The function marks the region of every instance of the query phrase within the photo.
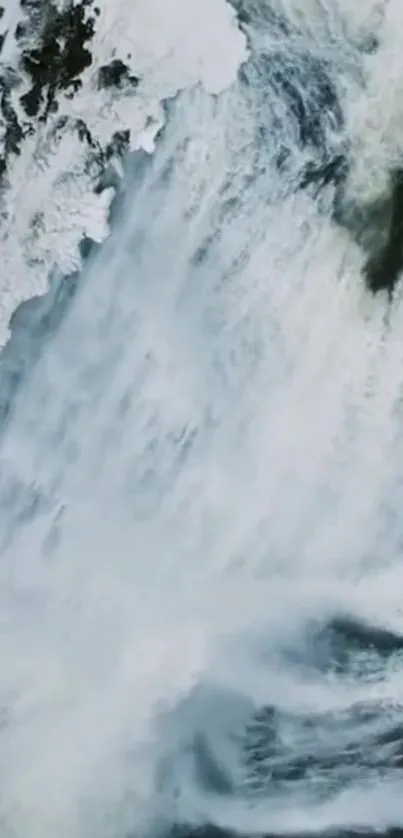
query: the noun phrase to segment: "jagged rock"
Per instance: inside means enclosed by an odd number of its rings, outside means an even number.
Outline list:
[[[21,97],[21,104],[30,117],[40,115],[42,119],[46,119],[47,115],[57,109],[56,93],[62,89],[73,93],[79,89],[81,83],[79,76],[92,63],[92,56],[88,46],[95,32],[95,14],[90,15],[88,10],[92,5],[92,0],[84,0],[79,5],[70,4],[66,9],[60,10],[51,3],[47,5],[43,23],[37,44],[24,48],[22,56],[22,65],[32,84],[31,89]],[[38,15],[38,8],[30,6],[31,17]]]
[[[111,158],[116,156],[121,158],[126,154],[129,148],[130,142],[130,130],[125,130],[123,131],[119,131],[114,133],[110,142],[107,146],[105,152],[107,161],[111,159]]]
[[[3,142],[5,155],[4,160],[6,165],[7,159],[10,154],[19,154],[21,142],[24,136],[24,131],[19,123],[18,118],[12,105],[10,97],[10,91],[8,85],[1,80],[0,83],[0,111],[4,121],[5,127],[4,141]]]
[[[114,59],[109,64],[101,66],[98,73],[98,88],[121,87],[125,84],[133,88],[137,87],[139,83],[139,78],[131,74],[128,66],[124,62],[119,59]]]
[[[403,268],[403,171],[397,170],[390,175],[390,185],[383,195],[372,202],[360,204],[348,198],[348,179],[344,178],[336,195],[334,207],[334,221],[346,229],[366,254],[366,263],[364,269],[364,275],[367,287],[371,292],[387,291],[391,297]]]
[[[403,171],[397,171],[394,175],[392,192],[390,198],[390,205],[389,210],[390,220],[385,244],[367,263],[365,269],[365,277],[368,288],[375,293],[382,290],[387,290],[391,296],[403,270]]]
[[[13,79],[11,68],[3,68],[0,80],[0,111],[4,123],[3,152],[0,162],[0,179],[6,175],[9,157],[20,153],[21,143],[26,135],[35,131],[39,122],[48,122],[48,117],[58,112],[60,91],[72,97],[81,87],[81,75],[92,63],[90,44],[94,34],[99,9],[93,5],[94,0],[68,1],[61,9],[55,1],[43,0],[19,0],[24,18],[16,25],[15,34],[21,50],[19,67],[29,84],[29,89],[18,97],[18,88],[21,83],[21,76],[16,72]],[[129,148],[130,136],[128,131],[117,131],[103,149],[92,135],[83,119],[78,119],[73,126],[82,142],[87,145],[90,159],[89,164],[96,163],[96,169],[107,168],[113,158],[123,158]],[[135,89],[140,81],[120,59],[115,59],[99,69],[97,86],[104,87]],[[59,120],[52,119],[49,130],[56,135],[67,121],[71,124],[75,121],[61,116]],[[21,108],[25,117],[21,117]]]
[[[46,122],[49,115],[59,110],[57,96],[61,90],[72,96],[81,86],[80,74],[93,62],[89,46],[95,31],[95,22],[99,10],[93,7],[93,0],[86,0],[76,3],[71,0],[62,9],[48,0],[19,0],[24,18],[16,25],[15,36],[21,50],[18,68],[2,67],[0,79],[0,111],[3,123],[3,146],[0,167],[0,180],[6,174],[9,157],[19,155],[23,138],[36,130],[38,122]],[[21,84],[24,75],[30,85],[27,92],[18,97],[18,88]],[[82,126],[76,127],[92,148],[89,132]],[[5,37],[7,33],[0,35],[0,52]],[[19,105],[26,117],[22,116]]]

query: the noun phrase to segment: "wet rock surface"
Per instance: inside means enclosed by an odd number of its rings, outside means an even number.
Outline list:
[[[339,191],[336,197],[334,209],[334,220],[348,231],[366,255],[364,277],[367,288],[373,293],[386,292],[391,299],[403,271],[403,170],[396,170],[390,173],[388,189],[380,198],[365,204],[359,204],[348,199],[348,190],[345,191],[345,178],[339,185]]]
[[[366,263],[365,274],[368,288],[374,292],[385,290],[392,296],[403,269],[403,171],[399,170],[394,173],[389,203],[389,215],[390,219],[387,231],[386,240],[382,248]]]

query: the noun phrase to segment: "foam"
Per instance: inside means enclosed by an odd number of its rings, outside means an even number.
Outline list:
[[[199,825],[209,821],[246,832],[392,825],[403,814],[392,771],[386,770],[383,783],[357,782],[323,800],[302,783],[297,792],[254,803],[245,791],[248,776],[240,761],[236,799],[205,792],[188,768],[194,733],[213,737],[220,757],[226,754],[232,724],[243,726],[250,709],[276,702],[293,713],[351,711],[367,699],[380,708],[379,725],[388,721],[384,706],[401,708],[402,678],[394,655],[377,661],[374,679],[366,681],[361,670],[338,674],[309,666],[300,638],[312,618],[324,625],[343,611],[401,630],[401,487],[402,301],[369,298],[362,285],[363,252],[332,220],[330,207],[301,192],[295,195],[276,165],[278,133],[270,132],[256,153],[254,116],[260,116],[260,100],[233,85],[213,97],[206,92],[228,85],[241,54],[231,14],[216,4],[235,38],[225,73],[213,80],[192,38],[175,46],[173,60],[181,84],[199,84],[178,97],[163,141],[141,186],[134,185],[117,228],[88,266],[80,296],[15,403],[13,417],[2,440],[0,481],[2,550],[0,572],[2,611],[0,690],[6,709],[0,763],[0,809],[6,835],[54,838],[145,836],[157,825],[180,818]],[[200,23],[212,8],[208,3],[197,18],[206,56],[215,40]],[[169,54],[184,21],[167,19]],[[297,168],[301,154],[285,124],[283,136]],[[158,39],[151,60],[166,68],[168,59]],[[174,782],[163,782],[165,749],[174,768]],[[229,709],[222,742],[214,723]],[[351,114],[357,105],[358,81],[351,84]],[[241,746],[235,736],[231,743],[239,758]],[[358,15],[351,28],[368,25]],[[168,72],[167,89],[175,87]]]

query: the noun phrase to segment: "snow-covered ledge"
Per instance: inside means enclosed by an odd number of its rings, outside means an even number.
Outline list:
[[[0,254],[0,348],[8,341],[10,316],[22,301],[47,292],[50,272],[55,269],[67,277],[81,267],[80,242],[86,236],[100,243],[108,234],[108,213],[114,189],[95,190],[106,166],[119,168],[122,152],[142,147],[152,151],[154,139],[164,120],[162,101],[186,87],[201,83],[214,94],[231,84],[246,53],[246,40],[238,28],[234,12],[224,0],[128,0],[101,0],[96,5],[90,0],[67,3],[44,0],[6,0],[0,20],[0,78],[1,88],[0,135]]]

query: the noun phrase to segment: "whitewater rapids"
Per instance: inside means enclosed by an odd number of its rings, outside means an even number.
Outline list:
[[[362,204],[382,193],[403,152],[399,98],[403,69],[396,30],[403,17],[398,2],[353,4],[281,1],[250,6],[249,45],[233,81],[212,92],[204,77],[185,87],[166,106],[166,122],[153,154],[132,153],[109,237],[85,264],[76,293],[58,329],[44,342],[39,359],[13,398],[0,440],[0,831],[3,838],[141,838],[157,835],[223,834],[266,835],[378,832],[403,827],[403,617],[402,613],[403,307],[399,285],[393,299],[368,295],[362,275],[366,255],[347,229],[333,221],[334,183],[315,191],[299,187],[301,171],[345,153],[349,160],[346,193]],[[296,90],[304,104],[305,130],[293,105]],[[378,47],[365,48],[376,35]]]

